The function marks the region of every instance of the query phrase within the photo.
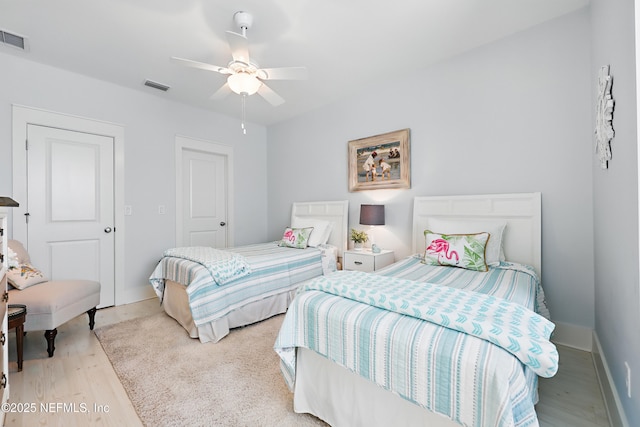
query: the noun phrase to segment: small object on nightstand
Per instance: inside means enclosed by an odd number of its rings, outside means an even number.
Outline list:
[[[374,253],[370,250],[362,250],[358,251],[352,250],[346,250],[343,255],[343,270],[356,270],[366,272],[373,272],[395,262],[394,252],[390,250],[382,250],[378,253]]]
[[[371,247],[371,252],[375,254],[382,252],[378,245],[374,243]]]

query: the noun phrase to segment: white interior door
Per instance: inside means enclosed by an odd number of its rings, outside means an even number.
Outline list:
[[[187,148],[183,148],[181,152],[182,210],[182,242],[178,245],[189,246],[208,246],[216,248],[225,248],[228,244],[227,224],[228,218],[227,200],[228,192],[228,159],[227,155]]]
[[[99,281],[101,285],[101,307],[115,305],[114,270],[114,138],[86,133],[29,124],[28,129],[27,173],[28,191],[27,199],[28,217],[27,245],[33,264],[39,268],[51,279],[85,279]]]

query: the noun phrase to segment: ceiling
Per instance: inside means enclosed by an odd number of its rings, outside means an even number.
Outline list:
[[[208,98],[225,82],[225,76],[214,72],[184,67],[170,62],[169,58],[174,56],[225,66],[231,58],[224,31],[242,32],[234,25],[233,14],[240,10],[250,12],[254,18],[253,26],[247,31],[251,59],[261,67],[307,66],[309,77],[306,81],[268,81],[268,85],[287,101],[274,108],[257,94],[247,98],[247,121],[267,125],[289,119],[358,92],[375,89],[376,82],[402,77],[449,57],[586,6],[590,0],[393,0],[373,2],[366,0],[21,0],[0,0],[0,30],[27,37],[28,50],[22,50],[0,43],[0,52],[61,68],[169,99],[240,118],[241,110],[240,96],[233,94],[222,100],[214,101]],[[142,85],[148,79],[170,86],[169,92],[162,92]]]

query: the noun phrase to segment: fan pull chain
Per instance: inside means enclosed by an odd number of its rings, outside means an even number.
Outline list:
[[[247,95],[246,93],[242,93],[242,111],[241,116],[242,114],[242,120],[241,127],[243,131],[243,134],[247,135],[246,134],[245,120],[246,116],[246,101]]]

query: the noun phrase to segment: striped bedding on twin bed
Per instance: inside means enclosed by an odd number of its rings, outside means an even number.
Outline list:
[[[289,387],[293,389],[295,378],[295,347],[305,347],[311,349],[344,367],[417,404],[467,426],[492,426],[501,427],[538,425],[534,407],[537,400],[537,375],[507,351],[482,339],[415,318],[316,290],[299,293],[290,306],[274,347],[281,359],[281,370]],[[375,273],[407,279],[446,285],[496,296],[522,305],[548,318],[548,312],[544,304],[544,296],[537,277],[530,268],[517,264],[505,263],[484,273],[448,267],[428,266],[421,263],[419,257],[410,257]]]
[[[550,320],[550,315],[546,305],[544,292],[539,279],[532,267],[523,264],[504,262],[500,263],[501,268],[492,268],[486,273],[479,273],[468,269],[434,266],[428,266],[422,263],[420,256],[415,255],[377,271],[376,274],[430,283],[434,283],[500,297],[524,306]]]
[[[228,249],[228,251],[239,254],[245,258],[251,270],[250,274],[220,285],[216,284],[207,268],[203,265],[187,259],[171,257],[163,257],[150,277],[150,281],[158,297],[162,299],[165,279],[172,280],[185,286],[193,319],[196,326],[200,326],[209,322],[222,318],[234,310],[252,302],[295,289],[301,282],[323,274],[322,263],[322,250],[314,248],[298,249],[277,246],[277,241]]]

